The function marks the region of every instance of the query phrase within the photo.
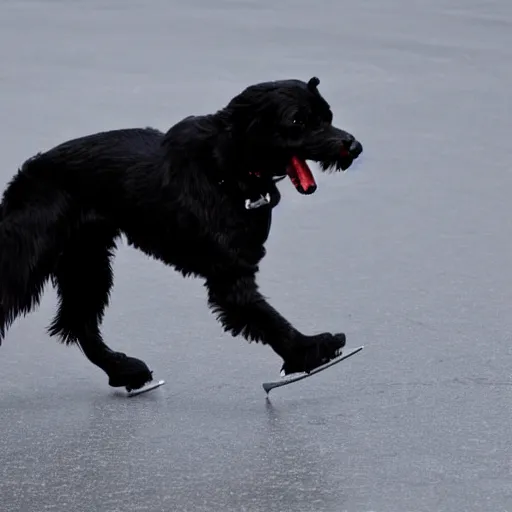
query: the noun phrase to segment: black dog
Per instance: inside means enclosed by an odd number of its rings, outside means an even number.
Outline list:
[[[300,194],[311,194],[317,187],[305,160],[318,161],[323,170],[346,170],[363,149],[352,135],[333,126],[331,109],[317,89],[319,81],[315,76],[306,83],[295,79],[251,85],[216,114],[185,118],[165,133],[152,129],[127,129],[98,133],[63,143],[26,161],[5,190],[0,211],[0,342],[14,319],[33,310],[39,303],[45,283],[51,278],[59,297],[58,311],[49,328],[49,335],[57,335],[65,344],[78,344],[90,361],[106,372],[111,386],[137,390],[152,379],[152,374],[144,362],[113,351],[103,342],[100,327],[113,281],[111,264],[118,237],[124,234],[132,246],[188,275],[204,277],[209,304],[227,332],[267,344],[283,359],[285,373],[309,371],[338,355],[345,342],[345,335],[325,333],[312,336],[303,335],[270,306],[258,290],[255,278],[271,225],[271,212],[281,198],[275,183],[288,175]]]

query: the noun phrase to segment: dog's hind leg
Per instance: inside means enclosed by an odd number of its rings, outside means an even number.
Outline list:
[[[113,273],[111,264],[116,246],[116,239],[119,235],[118,230],[101,221],[92,221],[82,225],[69,241],[58,261],[52,276],[59,298],[58,311],[49,328],[50,335],[59,337],[66,344],[78,344],[88,359],[108,375],[110,385],[114,387],[125,387],[129,389],[139,389],[152,379],[152,374],[144,362],[112,350],[103,342],[100,327],[113,283]]]

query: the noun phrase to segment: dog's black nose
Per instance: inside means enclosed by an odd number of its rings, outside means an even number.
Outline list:
[[[347,134],[343,141],[343,151],[350,155],[350,157],[354,159],[358,157],[362,152],[363,148],[360,142],[355,139],[352,135]]]
[[[348,150],[353,157],[356,158],[362,153],[363,149],[362,144],[356,140],[355,139],[348,145]]]

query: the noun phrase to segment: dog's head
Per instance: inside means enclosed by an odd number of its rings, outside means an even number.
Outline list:
[[[318,91],[319,79],[313,76],[307,83],[299,80],[286,80],[262,83],[250,86],[230,101],[226,109],[245,163],[263,177],[282,178],[288,175],[299,192],[303,194],[312,194],[316,189],[316,182],[305,160],[317,161],[322,170],[346,170],[361,153],[363,148],[353,135],[332,125],[333,115],[329,105]]]

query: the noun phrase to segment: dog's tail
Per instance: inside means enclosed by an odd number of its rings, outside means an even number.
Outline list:
[[[26,315],[39,304],[44,287],[49,278],[59,230],[69,211],[69,201],[65,192],[49,180],[45,180],[44,164],[40,170],[41,163],[35,159],[28,160],[22,167],[7,186],[0,204],[0,344],[7,329],[18,316]]]

